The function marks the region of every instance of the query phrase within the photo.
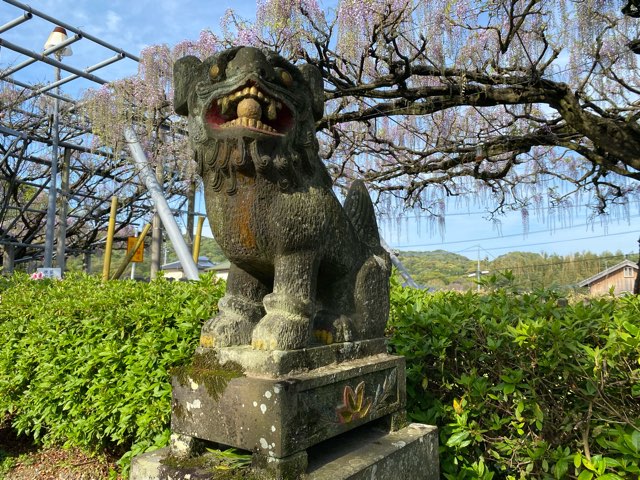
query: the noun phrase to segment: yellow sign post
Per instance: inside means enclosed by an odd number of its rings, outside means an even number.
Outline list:
[[[144,243],[141,243],[131,259],[131,263],[132,262],[138,263],[143,262],[144,252]],[[135,247],[139,237],[128,237],[127,242],[127,254],[129,254]]]

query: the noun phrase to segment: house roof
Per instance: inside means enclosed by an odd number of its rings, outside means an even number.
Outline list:
[[[230,262],[231,261],[227,260],[216,264],[214,264],[206,269],[208,271],[222,271],[229,270],[230,268]]]
[[[617,264],[602,271],[601,272],[578,283],[578,286],[583,287],[588,286],[603,278],[605,278],[608,276],[625,267],[631,267],[636,270],[638,270],[638,265],[630,260],[625,260]]]
[[[199,256],[198,259],[197,266],[198,270],[202,270],[209,269],[215,265],[205,256]],[[161,270],[182,270],[182,266],[180,261],[175,261],[161,266]]]

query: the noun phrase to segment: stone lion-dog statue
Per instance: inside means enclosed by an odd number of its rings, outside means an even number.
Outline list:
[[[318,69],[310,65],[295,66],[276,53],[249,47],[227,49],[202,61],[192,55],[181,58],[174,65],[174,104],[176,113],[187,117],[190,142],[204,183],[206,210],[214,236],[231,264],[225,296],[220,300],[218,315],[204,323],[199,344],[204,347],[224,347],[250,344],[255,350],[293,350],[318,345],[383,337],[389,311],[390,256],[381,246],[372,202],[362,181],[354,182],[342,207],[332,189],[332,181],[318,154],[315,123],[324,113],[323,81]]]

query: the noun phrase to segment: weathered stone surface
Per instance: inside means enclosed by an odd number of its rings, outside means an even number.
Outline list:
[[[261,376],[276,377],[284,376],[293,373],[300,373],[316,369],[333,364],[337,364],[381,354],[386,353],[387,349],[387,341],[383,338],[351,342],[336,343],[324,346],[319,346],[296,350],[283,351],[279,350],[265,351],[254,350],[249,346],[242,346],[213,349],[198,348],[198,353],[202,353],[214,351],[219,363],[233,362],[239,365],[245,373],[253,373]]]
[[[382,338],[388,315],[390,263],[388,253],[381,247],[373,206],[363,183],[355,181],[342,207],[333,192],[331,179],[319,155],[314,122],[322,117],[324,104],[321,74],[315,67],[304,65],[298,68],[277,54],[250,47],[237,47],[222,52],[203,61],[191,56],[178,60],[174,67],[176,113],[188,116],[190,142],[195,152],[205,189],[206,208],[214,236],[231,264],[225,295],[219,304],[219,314],[203,326],[200,345],[206,349],[249,344],[259,350],[299,350],[313,345]]]
[[[308,452],[309,463],[305,480],[439,480],[438,440],[437,427],[414,423],[396,432],[387,433],[371,428],[363,427],[339,437],[338,441],[327,442]]]
[[[196,381],[190,378],[173,378],[172,432],[251,451],[268,457],[283,458],[305,450],[311,446],[371,421],[403,410],[406,402],[405,366],[403,357],[380,354],[374,356],[327,366],[307,372],[276,378],[247,374],[230,380],[223,391],[210,391],[202,379]]]
[[[271,480],[439,480],[438,439],[436,427],[419,424],[412,424],[395,432],[390,433],[368,426],[359,428],[312,448],[306,453],[297,454],[282,461],[262,456],[256,460],[256,466],[263,468],[263,478]],[[212,478],[210,471],[195,468],[178,470],[161,464],[161,459],[169,455],[169,448],[136,457],[132,463],[130,480],[191,480]]]

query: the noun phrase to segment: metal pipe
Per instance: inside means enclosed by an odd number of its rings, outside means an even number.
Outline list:
[[[23,132],[22,132],[0,125],[0,133],[2,133],[17,136],[23,139],[27,139],[48,145],[52,144],[51,140]],[[59,142],[59,146],[67,148],[71,148],[80,152],[98,155],[105,158],[118,158],[111,153],[109,153],[75,144],[67,142]],[[66,98],[55,95],[50,95],[54,98],[58,98],[62,100]],[[28,156],[27,159],[30,160],[38,157]],[[43,159],[38,159],[43,162],[47,161]],[[48,93],[44,94],[48,96]]]
[[[23,15],[1,26],[0,27],[0,33],[2,33],[26,21],[30,20],[33,16],[30,12],[24,12]]]
[[[5,39],[0,39],[0,47],[4,46],[9,49],[16,52],[30,57],[36,59],[65,71],[69,72],[96,83],[103,84],[108,83],[107,81],[94,75],[83,72],[83,71],[70,66],[39,53],[26,49]]]
[[[133,248],[130,250],[122,261],[117,270],[111,277],[111,280],[115,280],[119,279],[124,272],[131,261],[136,252],[144,242],[146,236],[151,228],[151,224],[147,224],[139,236]]]
[[[12,78],[2,78],[3,81],[7,82],[20,87],[31,90],[35,90],[34,86],[16,80]],[[68,97],[62,96],[64,95],[56,96],[55,94],[48,92],[44,92],[44,96],[45,95],[52,98],[59,98],[59,99],[72,104],[75,106],[76,102],[72,99]]]
[[[42,54],[46,56],[56,52],[65,48],[69,45],[76,42],[81,39],[81,35],[76,35],[48,49],[44,50]],[[30,58],[6,70],[4,70],[0,76],[0,79],[3,79],[20,70],[38,61],[36,60],[38,59]]]
[[[202,230],[205,217],[201,216],[198,219],[198,223],[194,242],[193,251],[193,259],[197,266],[199,256],[201,239]]]
[[[37,16],[77,34],[79,34],[88,39],[100,45],[113,51],[122,53],[127,57],[139,63],[139,57],[136,56],[110,44],[67,23],[59,20],[35,9],[28,5],[14,0],[5,0],[3,1],[23,10],[29,14]]]
[[[124,132],[125,138],[139,172],[141,180],[145,183],[162,221],[187,278],[191,280],[195,280],[199,279],[197,267],[193,261],[187,246],[154,174],[147,161],[146,156],[142,148],[132,127],[126,126]]]
[[[31,95],[25,98],[24,101],[26,101],[50,90],[57,87],[79,78],[79,76],[75,74],[72,74],[58,81],[44,86],[37,90]],[[86,68],[83,72],[89,73],[114,63],[125,58],[120,54],[118,54],[92,66]]]
[[[55,97],[54,102],[53,124],[52,133],[52,155],[50,176],[51,180],[48,192],[48,205],[46,221],[45,247],[44,258],[44,268],[52,268],[53,253],[55,238],[56,201],[57,189],[57,175],[59,128],[59,117],[58,113],[59,107],[59,100]],[[56,81],[60,79],[60,69],[56,67],[55,72]]]
[[[105,250],[104,255],[103,270],[102,281],[108,281],[109,277],[113,240],[115,228],[118,200],[117,196],[113,196],[112,199],[110,212],[110,216],[107,234]]]
[[[405,280],[408,286],[416,289],[420,288],[401,261],[396,255],[395,253],[382,237],[380,237],[380,242],[383,249],[387,251],[390,257],[392,263],[398,270],[401,275]]]

